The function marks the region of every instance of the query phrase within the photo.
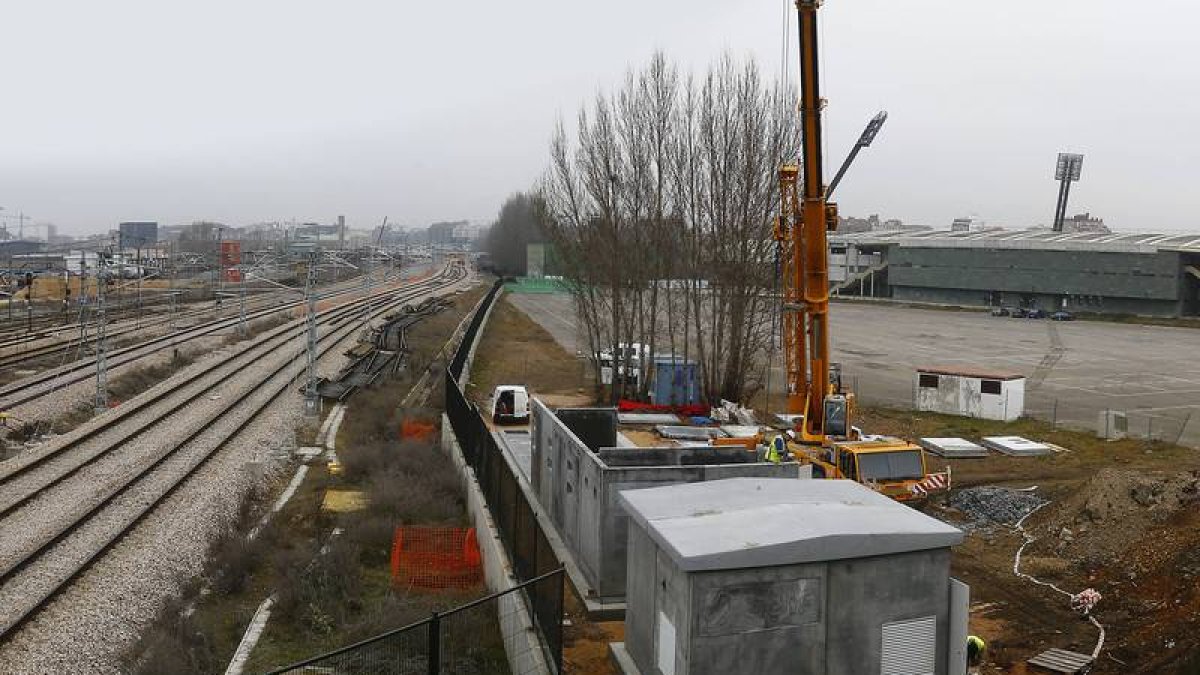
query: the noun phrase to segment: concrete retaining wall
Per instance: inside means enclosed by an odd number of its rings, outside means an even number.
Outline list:
[[[442,447],[449,454],[459,471],[467,497],[467,511],[475,528],[481,554],[485,582],[489,590],[497,593],[514,588],[518,583],[502,543],[498,535],[485,499],[472,469],[468,466],[451,429],[448,417],[442,414]],[[514,591],[498,599],[497,613],[511,672],[515,674],[549,675],[553,672],[548,663],[537,636],[531,613],[522,593]]]
[[[628,517],[617,499],[621,490],[636,489],[737,477],[799,478],[808,476],[812,468],[795,464],[775,464],[746,461],[746,450],[739,448],[683,448],[629,449],[604,448],[595,453],[544,404],[534,398],[531,404],[532,465],[531,470],[532,489],[540,505],[551,521],[585,579],[588,588],[578,588],[581,595],[607,603],[621,601],[626,595]]]

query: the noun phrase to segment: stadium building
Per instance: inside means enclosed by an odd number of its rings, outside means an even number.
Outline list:
[[[834,234],[830,237],[831,282],[835,293],[889,298],[900,301],[966,306],[1008,306],[1057,311],[1175,317],[1200,315],[1200,234],[1092,232],[1055,232],[1047,229],[1009,230],[996,228],[974,231],[941,231],[910,229]]]

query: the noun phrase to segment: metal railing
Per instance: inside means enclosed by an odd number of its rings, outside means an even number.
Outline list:
[[[519,621],[520,605],[533,598],[552,605],[546,609],[557,613],[558,634],[555,641],[561,646],[561,622],[564,587],[564,573],[561,568],[529,580],[508,590],[490,595],[443,612],[434,612],[426,619],[345,647],[270,671],[270,675],[310,673],[367,673],[382,675],[458,675],[512,672],[509,663],[535,663],[537,659],[521,652],[535,648],[527,641],[506,641],[501,627]],[[560,668],[561,658],[554,665]]]

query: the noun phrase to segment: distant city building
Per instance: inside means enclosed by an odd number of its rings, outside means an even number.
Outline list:
[[[882,220],[878,214],[871,214],[867,218],[845,217],[839,217],[838,232],[849,233],[865,232],[889,230],[897,230],[905,227],[900,219],[892,219]]]
[[[316,223],[305,223],[295,228],[293,238],[294,242],[312,243],[327,242],[334,242],[338,240],[341,233],[341,229],[337,224],[327,225],[323,225]]]
[[[968,232],[977,231],[984,228],[985,224],[982,220],[975,217],[962,217],[953,220],[951,226],[951,232]]]
[[[428,243],[432,245],[442,244],[463,243],[470,240],[467,235],[468,221],[454,221],[438,222],[433,224],[428,227]]]
[[[1064,219],[1062,231],[1065,233],[1110,233],[1111,231],[1104,223],[1103,218],[1093,218],[1090,213],[1077,214],[1070,218]]]
[[[119,245],[121,249],[146,247],[158,243],[158,223],[149,221],[131,221],[120,223],[118,228],[119,240]]]
[[[25,255],[44,252],[46,245],[42,242],[12,239],[0,242],[0,256],[7,257],[18,255]]]

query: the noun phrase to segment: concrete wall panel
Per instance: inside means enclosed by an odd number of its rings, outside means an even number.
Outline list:
[[[825,671],[826,563],[700,573],[692,575],[693,616],[692,675],[742,672],[769,675],[822,675]]]
[[[827,668],[829,673],[867,673],[880,671],[883,624],[929,616],[937,617],[936,675],[947,675],[949,608],[949,549],[935,549],[891,556],[830,562],[828,571]],[[854,645],[854,649],[846,649],[844,645]]]

